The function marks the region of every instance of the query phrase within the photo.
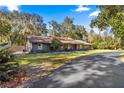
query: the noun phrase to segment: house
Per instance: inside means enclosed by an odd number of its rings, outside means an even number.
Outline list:
[[[60,45],[59,49],[56,50],[58,51],[71,51],[76,50],[74,51],[79,50],[83,50],[90,49],[91,46],[92,45],[82,40],[75,40],[71,38],[65,37],[60,37],[46,36],[28,36],[27,39],[26,50],[29,52],[35,53],[40,52],[50,52],[51,50],[50,46],[51,47],[52,40],[55,38],[61,42],[61,47]]]

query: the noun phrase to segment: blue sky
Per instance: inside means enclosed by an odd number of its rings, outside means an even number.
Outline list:
[[[84,25],[87,28],[89,28],[89,25],[92,18],[98,15],[99,11],[96,7],[95,5],[85,6],[79,5],[81,6],[71,5],[24,5],[20,6],[1,6],[0,8],[3,9],[10,11],[16,10],[22,12],[33,13],[38,14],[42,16],[44,21],[47,25],[48,27],[48,22],[51,20],[55,20],[60,23],[61,23],[66,16],[68,16],[72,18],[74,18],[74,24]]]

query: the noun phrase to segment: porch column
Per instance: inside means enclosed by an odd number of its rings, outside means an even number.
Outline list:
[[[64,50],[64,45],[65,44],[61,45],[60,50]]]

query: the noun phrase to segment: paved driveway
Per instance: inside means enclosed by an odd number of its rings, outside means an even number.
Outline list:
[[[39,81],[34,82],[30,87],[39,88],[52,88],[50,87],[57,88],[93,88],[102,88],[106,87],[111,88],[117,87],[121,88],[122,86],[124,89],[124,63],[120,61],[118,57],[119,57],[120,53],[121,52],[113,52],[111,53],[106,53],[94,54],[83,57],[68,64],[58,69],[46,77],[38,80]]]

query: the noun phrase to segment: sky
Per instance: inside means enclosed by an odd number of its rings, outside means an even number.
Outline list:
[[[58,23],[62,23],[65,17],[68,16],[72,18],[74,18],[74,24],[83,25],[84,25],[84,27],[88,29],[89,27],[90,22],[92,18],[96,17],[98,15],[99,11],[95,5],[85,6],[81,5],[77,6],[79,5],[75,6],[77,5],[24,5],[16,6],[12,5],[10,6],[0,6],[0,9],[6,10],[11,12],[15,10],[21,12],[25,12],[33,14],[37,14],[43,17],[44,22],[48,25],[46,26],[49,27],[49,26],[48,22],[52,20],[56,20]]]

